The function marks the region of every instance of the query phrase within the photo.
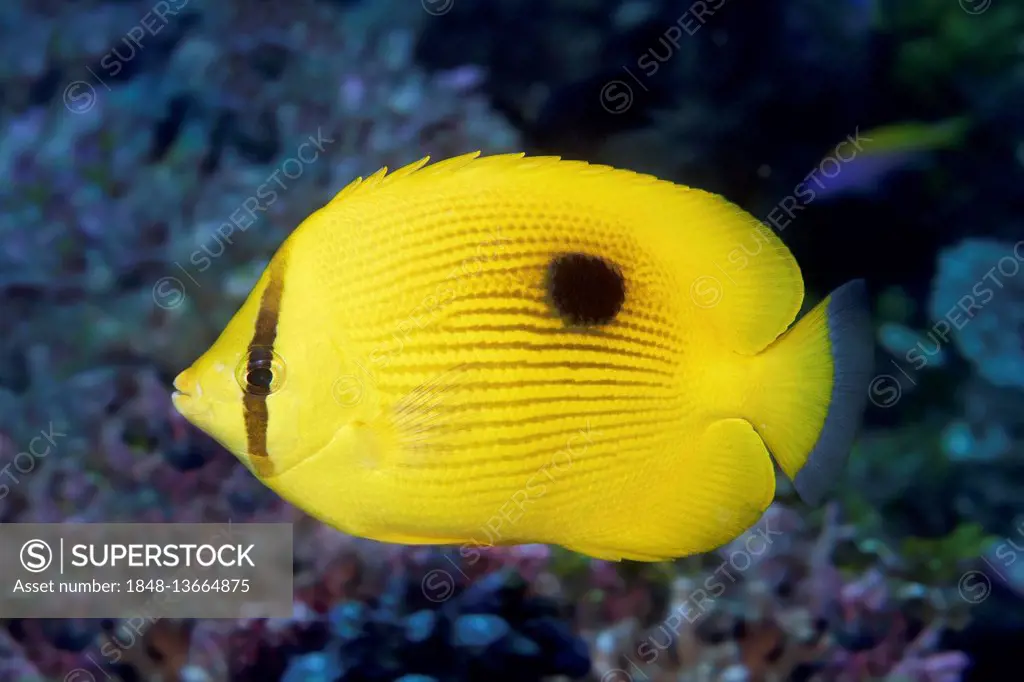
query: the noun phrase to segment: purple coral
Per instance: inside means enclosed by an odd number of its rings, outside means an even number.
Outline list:
[[[826,682],[866,682],[879,679],[920,682],[950,682],[960,680],[968,662],[963,653],[937,651],[937,634],[944,626],[942,608],[918,633],[913,618],[904,613],[906,603],[894,595],[895,582],[881,565],[854,576],[847,576],[832,563],[838,542],[851,536],[851,529],[839,523],[837,506],[827,509],[825,525],[815,536],[792,511],[776,503],[751,531],[718,552],[724,560],[696,573],[685,573],[673,580],[673,589],[662,619],[626,618],[604,629],[590,629],[595,655],[595,671],[606,682],[681,679],[747,680],[798,679]],[[779,541],[759,546],[746,540],[763,531],[763,535],[779,533]]]

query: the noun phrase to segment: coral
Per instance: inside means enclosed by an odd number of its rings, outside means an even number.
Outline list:
[[[352,672],[338,679],[362,679],[391,680],[404,673],[426,675],[438,679],[537,679],[551,675],[583,676],[590,670],[590,661],[583,641],[575,640],[568,627],[559,620],[556,604],[541,597],[528,597],[526,580],[514,570],[506,569],[488,574],[442,602],[416,571],[405,582],[395,579],[373,608],[359,602],[343,602],[333,607],[329,615],[333,635],[340,641],[332,652],[339,669]],[[436,567],[424,575],[443,576]]]
[[[8,629],[19,636],[24,650],[40,660],[41,671],[54,677],[67,670],[100,665],[125,679],[175,679],[204,682],[228,678],[237,682],[271,680],[394,680],[406,673],[446,680],[503,679],[538,679],[559,674],[579,679],[591,669],[586,644],[575,636],[561,617],[560,604],[538,593],[518,572],[521,551],[495,550],[489,566],[475,581],[468,578],[472,568],[465,559],[450,557],[444,562],[436,553],[398,548],[389,556],[387,572],[371,570],[387,551],[366,549],[359,552],[339,551],[333,558],[348,569],[338,581],[329,569],[314,579],[327,592],[342,587],[326,600],[301,591],[292,619],[193,622],[160,620],[153,623],[109,624],[98,635],[86,624],[63,620],[48,634],[28,622],[8,623]]]
[[[910,569],[916,575],[929,578],[932,583],[951,583],[962,575],[969,562],[973,563],[993,545],[997,538],[985,533],[979,524],[963,523],[947,536],[935,539],[925,538],[907,538],[903,542],[900,554],[904,562],[918,565],[918,570]]]
[[[819,527],[780,504],[773,505],[753,529],[713,554],[660,565],[590,563],[586,574],[573,570],[571,584],[555,575],[552,557],[539,547],[430,549],[388,546],[349,538],[302,516],[296,518],[296,603],[289,619],[106,624],[102,632],[86,621],[12,621],[5,625],[16,653],[8,667],[36,665],[47,680],[79,668],[123,679],[240,680],[392,680],[408,674],[436,680],[539,678],[553,674],[581,677],[589,671],[604,680],[801,679],[828,682],[892,681],[958,682],[967,662],[961,653],[942,650],[937,639],[946,628],[959,626],[966,614],[948,575],[931,574],[930,587],[902,576],[913,570],[896,554],[876,550],[860,568],[851,569],[850,542],[860,543],[862,554],[870,550],[857,529],[840,521],[836,504],[827,509]],[[957,562],[977,548],[970,535],[944,542]]]
[[[961,482],[965,484],[961,492],[965,500],[980,500],[962,505],[968,517],[982,524],[989,532],[1004,533],[1007,525],[1019,509],[1019,501],[1024,493],[1024,477],[1013,466],[1024,443],[1024,394],[1019,385],[996,386],[979,372],[979,376],[973,376],[962,382],[957,391],[957,403],[958,413],[943,435],[949,440],[951,436],[956,436],[959,459],[963,464]],[[1003,470],[1005,464],[1011,465]]]
[[[752,530],[717,552],[720,560],[694,572],[684,572],[673,580],[671,595],[661,614],[622,619],[611,628],[589,631],[595,654],[595,671],[606,682],[641,680],[744,680],[795,679],[828,682],[866,682],[870,680],[948,682],[960,680],[968,662],[964,654],[940,650],[937,637],[950,622],[959,618],[955,590],[925,589],[920,585],[895,578],[898,568],[879,559],[872,567],[848,574],[834,563],[841,544],[855,536],[853,528],[840,523],[836,506],[828,508],[822,529],[816,536],[792,511],[775,504]]]
[[[1021,342],[1024,324],[1024,242],[1013,243],[970,238],[940,253],[930,301],[930,312],[937,329],[941,325],[952,337],[959,352],[975,366],[977,373],[995,386],[1024,388],[1024,346]]]

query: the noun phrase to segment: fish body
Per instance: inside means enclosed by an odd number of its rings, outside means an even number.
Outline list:
[[[771,230],[719,196],[631,172],[554,158],[471,154],[424,166],[427,160],[353,182],[291,233],[214,345],[176,379],[175,407],[238,456],[266,485],[322,521],[353,535],[401,544],[557,544],[594,557],[654,561],[712,550],[755,524],[775,496],[774,458],[806,500],[817,504],[841,471],[866,399],[873,341],[859,281],[840,288],[791,327],[804,299],[803,281],[794,257]]]

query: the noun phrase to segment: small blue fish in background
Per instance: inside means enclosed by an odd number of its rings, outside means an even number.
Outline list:
[[[828,200],[846,196],[868,194],[879,191],[882,182],[895,171],[912,169],[923,165],[934,151],[956,148],[962,144],[970,127],[970,121],[965,117],[957,117],[934,123],[908,122],[884,125],[858,134],[859,148],[855,156],[849,159],[836,159],[840,165],[839,172],[829,178],[822,173],[815,173],[815,193],[817,198]]]

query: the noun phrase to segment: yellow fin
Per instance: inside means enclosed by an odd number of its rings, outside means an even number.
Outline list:
[[[564,548],[577,553],[596,559],[607,561],[623,561],[621,560],[652,563],[673,560],[674,556],[660,556],[640,553],[625,549],[612,549],[580,543],[572,545],[565,545]]]
[[[367,178],[358,177],[343,188],[329,203],[333,203],[380,187],[391,187],[400,180],[413,179],[417,181],[429,181],[441,176],[463,171],[486,172],[520,171],[530,169],[542,169],[552,167],[556,164],[572,167],[576,169],[605,169],[606,167],[590,166],[585,162],[561,161],[559,157],[544,156],[526,157],[524,152],[500,154],[482,157],[480,150],[445,159],[428,166],[430,156],[425,157],[389,173],[387,167],[383,167]]]
[[[356,192],[363,182],[363,178],[360,176],[353,180],[335,195],[335,197],[328,204],[340,201],[342,199],[350,196]]]
[[[470,541],[466,538],[450,538],[421,536],[406,534],[388,530],[386,531],[375,530],[373,533],[373,539],[381,542],[406,545],[459,545]]]
[[[692,190],[672,204],[664,203],[660,210],[676,215],[682,232],[692,231],[693,253],[687,268],[690,274],[681,284],[686,290],[693,305],[695,323],[713,328],[725,346],[741,354],[752,354],[764,349],[791,325],[802,305],[804,293],[802,274],[790,251],[772,229],[721,197],[698,190]]]
[[[446,448],[443,439],[436,437],[435,430],[448,424],[449,413],[444,409],[443,402],[446,393],[460,381],[464,381],[468,366],[464,364],[455,366],[421,384],[399,399],[390,410],[381,413],[372,426],[381,443],[380,467],[387,468],[408,466],[432,457],[443,457]]]
[[[358,177],[343,188],[329,203],[333,203],[352,196],[358,192],[365,191],[389,183],[412,174],[428,163],[430,157],[426,156],[389,174],[386,165],[367,178]]]
[[[864,282],[854,279],[831,293],[756,359],[761,379],[750,386],[747,395],[746,417],[756,424],[779,466],[793,481],[802,499],[812,505],[820,504],[842,474],[865,409],[874,368],[874,339],[868,299]]]
[[[609,546],[600,541],[573,543],[566,548],[597,558],[608,560],[660,561],[710,551],[728,543],[756,524],[773,500],[775,493],[775,470],[770,456],[761,438],[747,420],[733,418],[715,421],[705,430],[692,454],[680,459],[676,476],[653,482],[650,491],[652,507],[659,510],[624,538],[630,546]]]
[[[429,161],[430,157],[429,155],[398,169],[386,176],[385,181],[388,182],[393,182],[406,176],[410,175],[426,165]],[[386,166],[382,170],[386,172]]]

